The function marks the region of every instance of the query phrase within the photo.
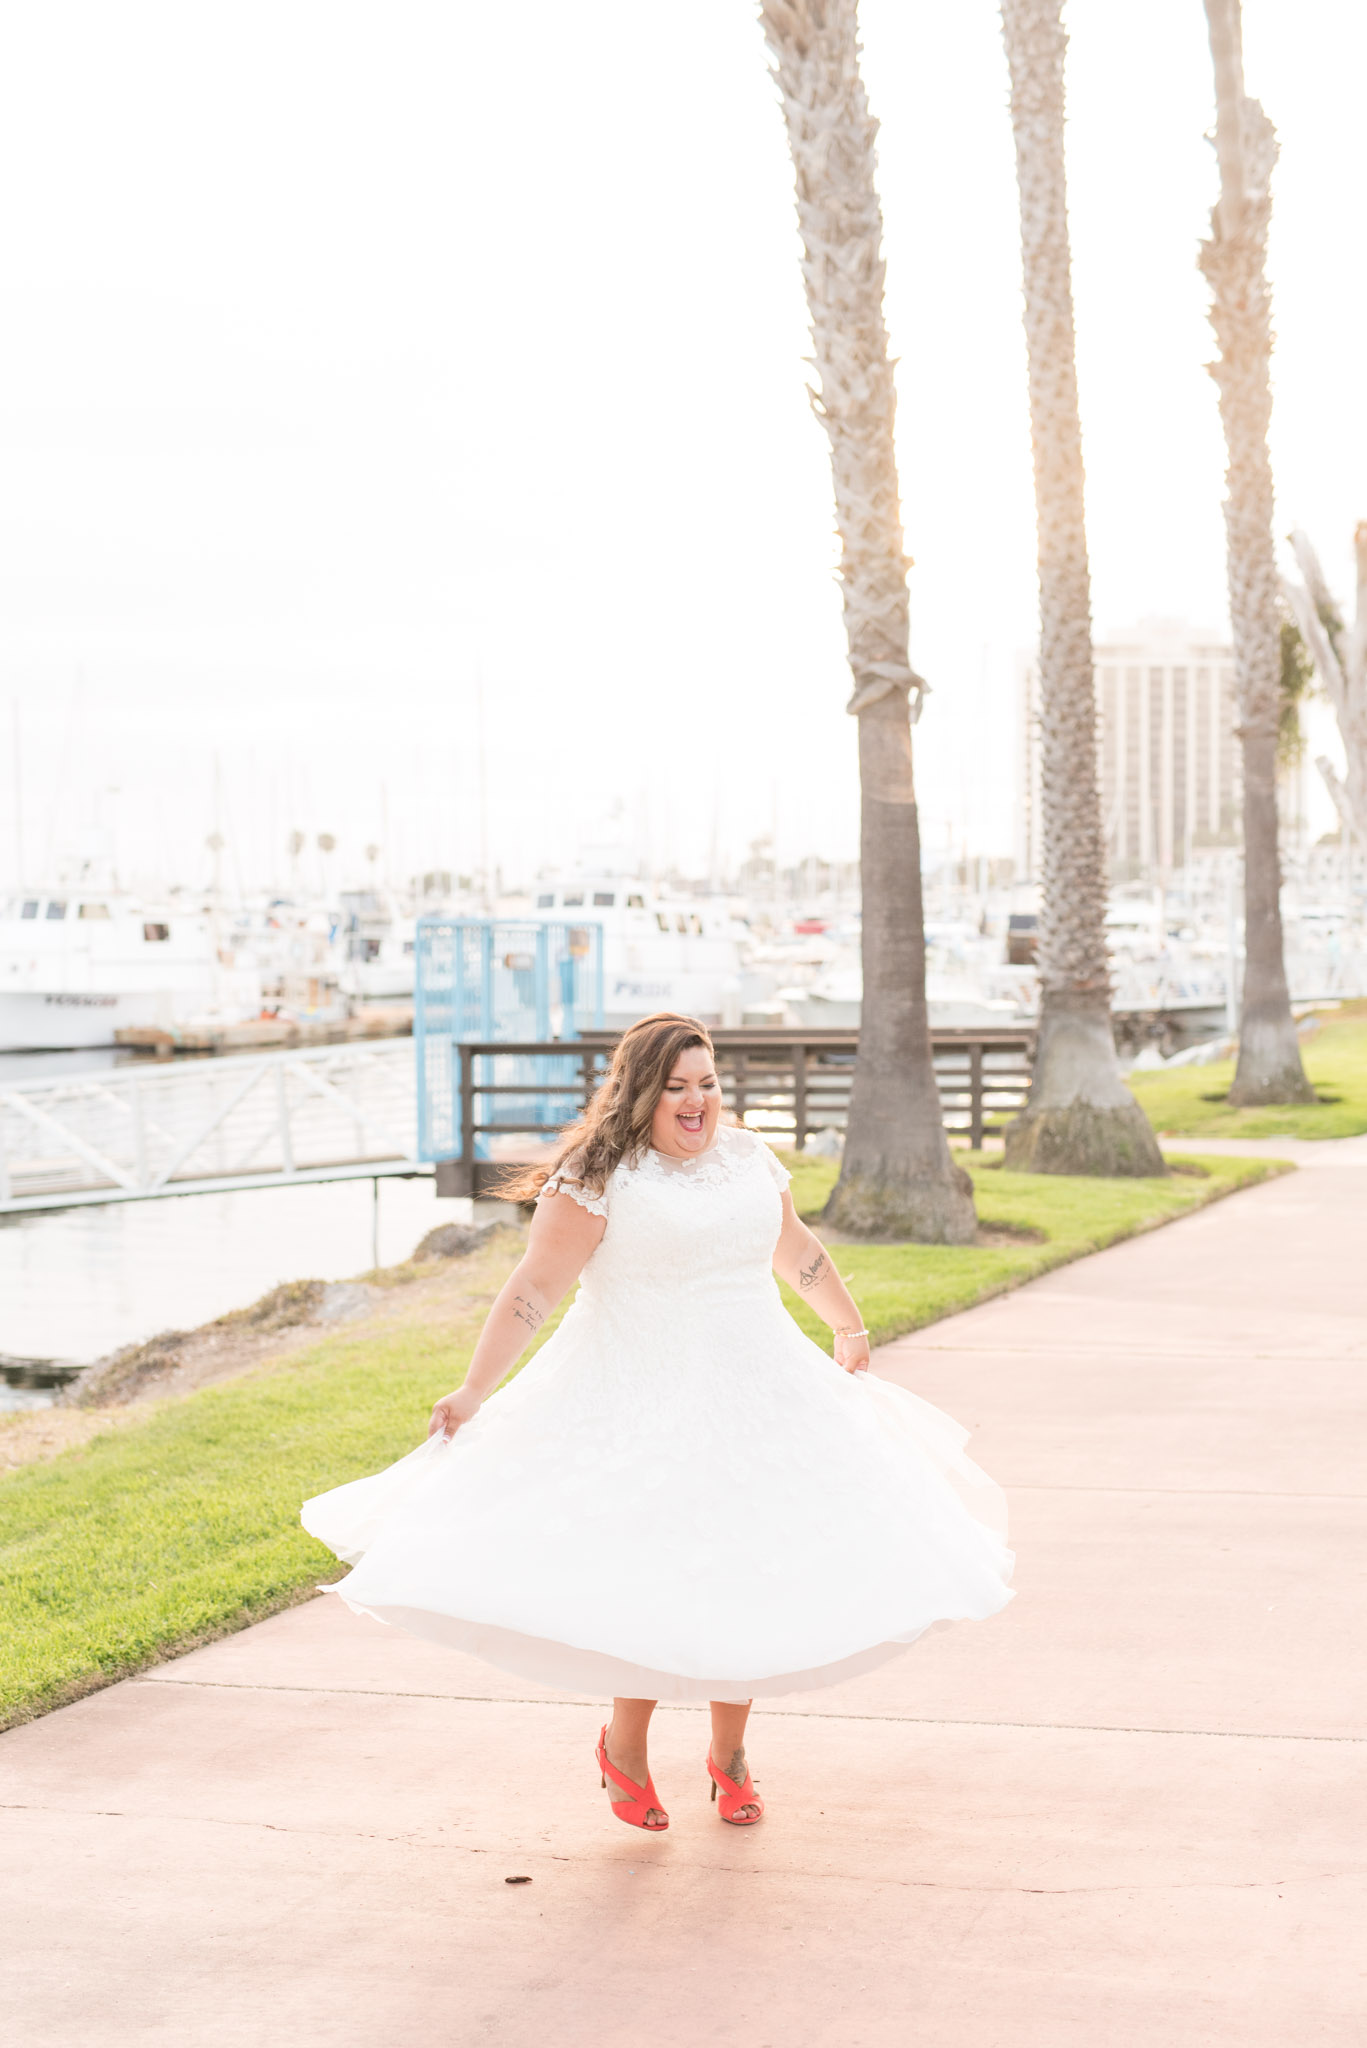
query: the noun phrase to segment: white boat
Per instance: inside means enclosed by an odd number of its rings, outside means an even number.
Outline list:
[[[342,986],[346,963],[340,915],[321,904],[294,901],[282,895],[244,905],[235,911],[225,926],[232,958],[253,968],[269,1008],[301,1020],[325,1023],[342,1022],[350,1013],[350,993]]]
[[[344,891],[341,896],[341,943],[345,949],[345,962],[340,975],[340,986],[347,995],[362,1001],[412,997],[414,990],[416,962],[416,918],[403,914],[387,893],[376,890]]]
[[[1017,1026],[1025,1014],[1018,1002],[1009,997],[988,992],[994,986],[985,978],[931,974],[927,975],[927,1011],[932,1030],[981,1029]],[[858,1030],[862,1011],[862,973],[856,965],[824,976],[807,989],[785,990],[786,1006],[796,1025],[826,1029]]]
[[[540,883],[532,892],[532,908],[538,917],[598,923],[602,928],[604,1028],[616,1030],[655,1010],[674,1010],[714,1026],[740,1024],[743,1000],[742,946],[747,929],[724,905],[667,894],[642,881],[609,874]]]
[[[220,959],[210,919],[142,902],[124,891],[78,884],[23,891],[0,901],[0,1051],[57,1050],[113,1046],[117,1031],[130,1028],[165,1029],[213,1014],[252,1015],[260,1006],[259,976]]]

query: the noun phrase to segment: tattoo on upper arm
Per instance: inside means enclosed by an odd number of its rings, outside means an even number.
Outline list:
[[[824,1251],[818,1253],[811,1265],[807,1267],[799,1266],[799,1282],[802,1290],[807,1291],[821,1283],[830,1274],[830,1263]]]
[[[513,1296],[512,1311],[514,1318],[524,1323],[533,1334],[544,1323],[544,1315],[529,1299],[520,1295]]]

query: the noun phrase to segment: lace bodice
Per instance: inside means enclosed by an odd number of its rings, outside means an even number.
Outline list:
[[[738,1176],[754,1158],[762,1156],[772,1179],[781,1192],[792,1178],[758,1134],[742,1127],[719,1126],[714,1144],[705,1152],[689,1158],[676,1157],[648,1148],[637,1163],[621,1162],[610,1177],[601,1195],[593,1195],[575,1180],[571,1161],[549,1177],[540,1194],[565,1193],[591,1213],[607,1218],[613,1188],[632,1180],[652,1181],[672,1177],[695,1186],[718,1186]]]
[[[781,1192],[791,1178],[759,1134],[742,1128],[722,1126],[711,1149],[693,1158],[677,1159],[649,1148],[636,1163],[624,1161],[611,1174],[600,1197],[581,1188],[562,1170],[550,1178],[541,1193],[564,1193],[607,1222],[607,1229],[581,1276],[580,1301],[616,1311],[649,1296],[653,1323],[666,1297],[699,1313],[702,1300],[723,1304],[737,1291],[772,1290],[771,1260],[782,1222]]]

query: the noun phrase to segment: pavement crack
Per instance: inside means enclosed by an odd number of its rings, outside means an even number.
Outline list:
[[[1191,1739],[1317,1743],[1362,1746],[1367,1737],[1349,1734],[1321,1734],[1298,1731],[1164,1727],[1129,1724],[1062,1723],[1044,1720],[1026,1722],[945,1716],[836,1712],[768,1707],[761,1700],[754,1711],[775,1720],[820,1720],[930,1727],[957,1727],[1014,1732],[1091,1733]],[[386,1699],[426,1699],[481,1706],[526,1706],[576,1711],[595,1706],[594,1701],[507,1696],[472,1695],[373,1687],[339,1687],[182,1678],[146,1677],[125,1682],[135,1684]],[[706,1706],[660,1701],[660,1712],[704,1715]]]
[[[976,1896],[1094,1896],[1109,1895],[1150,1896],[1187,1891],[1208,1892],[1235,1890],[1285,1890],[1295,1886],[1344,1880],[1358,1882],[1362,1873],[1350,1871],[1308,1872],[1296,1877],[1253,1880],[1198,1879],[1147,1884],[1142,1882],[1048,1886],[1016,1884],[971,1884],[933,1878],[868,1877],[861,1873],[810,1872],[822,1881],[905,1889],[922,1889]],[[772,1875],[761,1866],[752,1866],[742,1874],[757,1877]]]
[[[958,1886],[935,1880],[889,1880],[908,1887],[1025,1896],[1153,1895],[1180,1891],[1210,1892],[1232,1890],[1285,1890],[1290,1886],[1357,1878],[1358,1872],[1311,1872],[1293,1879],[1280,1878],[1263,1880],[1199,1880],[1167,1882],[1158,1884],[1126,1883],[1050,1887],[1021,1885],[989,1886]]]
[[[1089,1485],[1080,1483],[1012,1482],[1007,1489],[1010,1494],[1075,1492],[1108,1496],[1152,1496],[1165,1498],[1196,1499],[1220,1498],[1289,1501],[1310,1503],[1337,1502],[1358,1503],[1365,1497],[1361,1492],[1318,1492],[1278,1489],[1151,1486]]]
[[[20,1802],[0,1801],[0,1811],[9,1811],[79,1815],[86,1817],[110,1817],[125,1818],[132,1817],[124,1810],[89,1809],[81,1807],[75,1808],[60,1808],[36,1802]]]
[[[812,1869],[801,1873],[815,1882],[861,1887],[925,1890],[971,1896],[1155,1896],[1178,1892],[1269,1891],[1337,1881],[1359,1881],[1363,1873],[1349,1870],[1311,1871],[1293,1877],[1241,1880],[1211,1878],[1145,1883],[1141,1881],[1051,1886],[1014,1883],[975,1884],[930,1877],[912,1877]],[[0,1801],[0,1811],[33,1812],[83,1818],[100,1817],[246,1829],[292,1836],[405,1844],[469,1856],[492,1853],[482,1845],[435,1841],[418,1831],[387,1835],[377,1830],[299,1827],[253,1819],[178,1813],[137,1814],[124,1809],[62,1808],[39,1802]],[[570,1854],[540,1851],[538,1860],[600,1869],[602,1857],[587,1853]],[[712,1874],[762,1878],[773,1876],[769,1867],[712,1864]],[[644,1865],[643,1870],[669,1875],[667,1865]]]
[[[0,1802],[0,1810],[49,1814],[86,1818],[97,1817],[126,1818],[136,1822],[164,1823],[168,1822],[194,1826],[203,1825],[250,1829],[292,1836],[311,1836],[329,1839],[371,1840],[392,1843],[414,1842],[421,1838],[417,1833],[383,1834],[376,1830],[305,1827],[274,1823],[256,1819],[172,1812],[133,1812],[126,1810],[68,1808],[37,1802]]]

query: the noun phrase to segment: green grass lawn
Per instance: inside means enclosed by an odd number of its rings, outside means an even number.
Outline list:
[[[390,1296],[395,1311],[384,1323],[340,1332],[240,1379],[172,1401],[74,1451],[0,1477],[0,1727],[24,1719],[284,1606],[340,1571],[331,1554],[301,1530],[297,1512],[304,1497],[392,1462],[421,1438],[432,1399],[461,1379],[486,1306],[513,1262],[517,1247],[504,1238],[462,1266],[458,1306],[404,1306],[402,1288]],[[838,1256],[874,1337],[886,1340],[1282,1169],[1275,1162],[1211,1158],[1202,1172],[1159,1181],[1100,1181],[1010,1174],[972,1161],[983,1225],[1042,1233],[1038,1241],[951,1248],[840,1245]],[[790,1157],[799,1208],[818,1208],[835,1176],[834,1163]],[[829,1333],[790,1298],[799,1322],[829,1346]]]
[[[1301,1041],[1307,1077],[1323,1099],[1314,1105],[1232,1110],[1225,1100],[1234,1072],[1233,1062],[1131,1074],[1128,1082],[1156,1130],[1184,1137],[1297,1138],[1322,1139],[1352,1136],[1367,1132],[1367,1003],[1346,1004]]]

